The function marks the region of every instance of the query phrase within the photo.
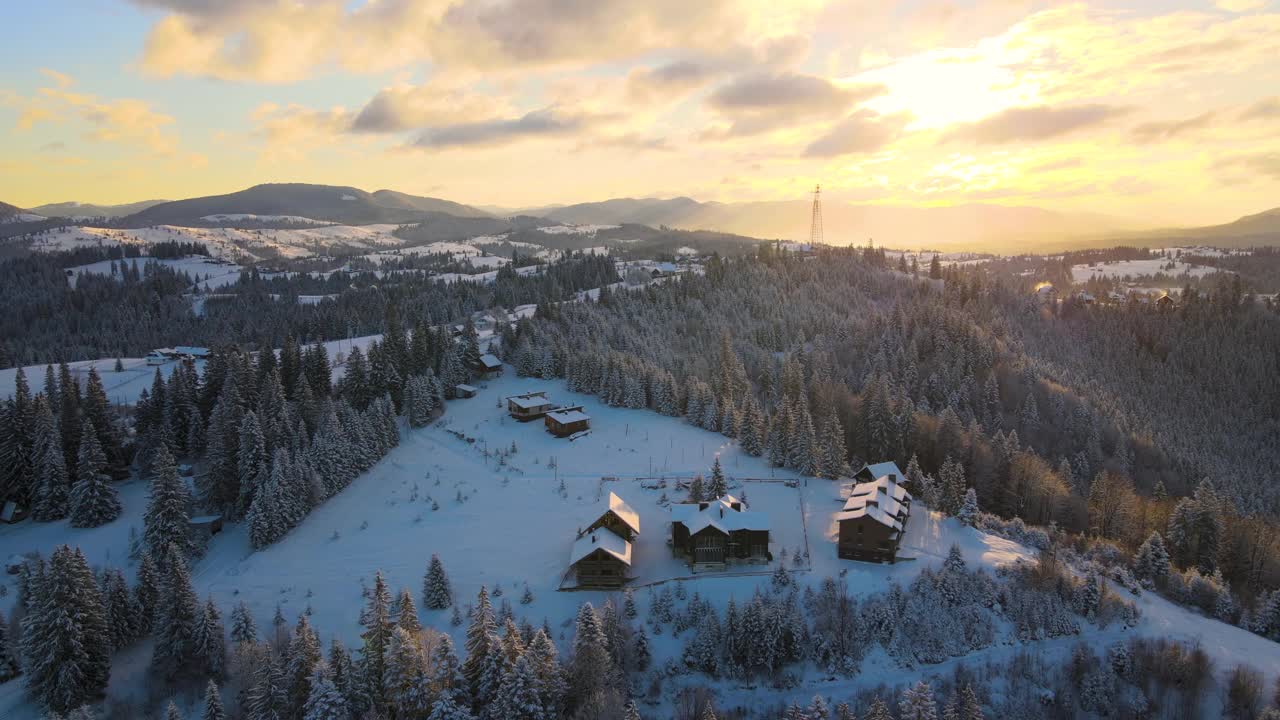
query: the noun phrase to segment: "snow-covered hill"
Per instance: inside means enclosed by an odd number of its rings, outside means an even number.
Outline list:
[[[680,577],[687,589],[716,604],[749,598],[787,552],[788,568],[798,549],[809,555],[797,581],[815,586],[825,578],[838,578],[855,595],[878,593],[894,582],[906,585],[925,568],[940,566],[952,544],[959,546],[970,565],[992,569],[1033,555],[1028,549],[917,507],[909,523],[901,555],[915,559],[884,566],[837,559],[834,518],[846,485],[792,475],[745,454],[727,438],[654,413],[605,407],[592,397],[567,392],[562,382],[507,376],[485,384],[476,398],[450,402],[445,418],[429,428],[403,431],[401,445],[339,495],[317,509],[283,540],[261,551],[251,552],[244,527],[231,526],[218,537],[193,570],[197,592],[210,595],[224,609],[244,600],[265,628],[279,603],[288,619],[310,608],[314,625],[358,647],[361,588],[381,568],[393,589],[418,590],[429,556],[438,552],[451,578],[455,595],[465,606],[482,585],[502,588],[518,614],[536,624],[547,618],[563,648],[573,631],[566,629],[581,602],[601,603],[614,594],[596,591],[557,592],[576,532],[596,514],[603,493],[617,492],[640,513],[641,534],[634,551],[636,597],[643,615],[650,601],[646,586],[663,587]],[[694,576],[669,554],[663,496],[677,498],[673,479],[707,471],[718,454],[734,491],[755,510],[769,514],[773,563]],[[1246,661],[1273,676],[1280,667],[1280,645],[1149,596],[1135,599],[1143,615],[1137,629],[1085,627],[1086,641],[1105,644],[1134,632],[1197,641],[1224,670]],[[90,530],[71,529],[65,522],[0,526],[0,558],[36,549],[47,554],[59,543],[80,544],[94,565],[128,565],[129,529],[141,530],[147,491],[141,480],[120,486],[125,513],[110,525]],[[768,702],[848,691],[947,671],[956,662],[902,669],[884,657],[853,678],[835,679],[818,672],[802,675],[799,686],[787,691],[734,687],[735,700]],[[574,442],[550,437],[539,423],[518,423],[505,415],[502,398],[535,389],[548,391],[556,402],[581,404],[593,420],[590,434]],[[656,665],[678,656],[683,640],[665,635],[651,641]],[[962,659],[970,664],[1007,658],[1024,646],[1000,643]],[[129,664],[147,656],[142,648],[119,661],[113,692],[133,690]],[[21,694],[7,688],[0,692],[0,716],[24,719]],[[422,611],[423,622],[462,640],[462,629],[450,625],[447,611]],[[1034,643],[1037,653],[1067,653],[1077,637]],[[6,611],[15,598],[14,577],[2,577],[10,590],[0,603]],[[527,606],[517,603],[526,582],[535,597]]]

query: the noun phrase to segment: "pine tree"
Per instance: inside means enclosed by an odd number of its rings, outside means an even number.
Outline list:
[[[206,686],[204,701],[204,708],[202,720],[226,720],[226,715],[218,687],[214,680],[210,679]]]
[[[410,718],[421,717],[427,714],[429,704],[428,687],[422,650],[417,638],[403,627],[395,627],[389,640],[382,683],[383,696],[394,717]]]
[[[414,636],[423,629],[417,615],[417,609],[411,593],[407,588],[402,588],[395,602],[393,614],[396,620],[396,625],[404,629]]]
[[[90,424],[86,418],[82,430],[76,472],[77,479],[71,490],[70,501],[71,526],[82,528],[98,527],[112,521],[120,515],[122,508],[115,489],[103,473],[106,465],[106,457]]]
[[[241,517],[248,512],[252,501],[261,486],[265,485],[269,475],[269,457],[261,426],[256,414],[252,411],[247,411],[243,417],[239,431],[238,476],[239,497],[237,503],[237,517]]]
[[[472,614],[471,623],[466,630],[466,659],[463,665],[463,674],[467,681],[473,697],[477,695],[485,661],[496,634],[496,623],[486,587],[482,586],[477,597],[477,602]]]
[[[519,657],[505,675],[497,694],[494,711],[494,717],[510,720],[546,720],[547,717],[542,706],[537,684],[537,679],[526,657]]]
[[[136,609],[138,624],[138,635],[143,636],[150,633],[155,625],[155,621],[158,614],[161,600],[161,584],[159,572],[150,554],[144,551],[141,557],[137,574],[137,580],[134,590],[134,605]]]
[[[257,626],[247,605],[242,600],[233,609],[231,615],[232,626],[231,631],[231,639],[235,644],[250,643],[256,643],[258,636]]]
[[[171,700],[166,709],[165,716],[165,720],[184,720],[180,711],[175,702]]]
[[[282,658],[270,657],[259,666],[256,677],[244,704],[247,710],[247,720],[282,720],[286,717],[288,701],[286,681]]]
[[[424,577],[423,594],[424,607],[435,610],[447,608],[452,604],[451,589],[449,581],[438,555],[433,554],[427,571]]]
[[[294,716],[300,715],[310,693],[310,679],[317,664],[322,661],[322,652],[319,639],[304,612],[299,618],[290,641],[285,672],[289,713]]]
[[[193,554],[189,528],[190,495],[186,486],[179,477],[176,465],[168,449],[162,446],[158,448],[151,464],[150,498],[144,516],[144,540],[152,556],[159,556],[168,546],[174,545],[184,558]]]
[[[55,549],[44,573],[30,589],[33,595],[31,608],[22,621],[22,647],[25,664],[27,689],[38,702],[56,712],[66,712],[100,696],[105,690],[110,670],[110,638],[106,625],[102,599],[95,579],[82,553],[64,545]]]
[[[689,502],[701,502],[707,499],[702,476],[700,474],[695,476],[691,482],[689,492]]]
[[[130,595],[128,585],[122,572],[117,569],[109,569],[104,573],[103,582],[104,610],[106,614],[106,624],[110,635],[113,651],[126,647],[140,635],[139,628],[138,608]]]

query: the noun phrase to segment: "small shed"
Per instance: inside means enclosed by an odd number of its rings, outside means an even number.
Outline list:
[[[606,528],[601,527],[580,537],[574,544],[571,551],[570,566],[576,575],[578,587],[610,589],[620,587],[627,581],[632,562],[632,544]]]
[[[474,398],[478,391],[476,387],[466,384],[459,384],[455,386],[454,392],[455,398]]]
[[[10,500],[5,502],[2,508],[0,508],[0,522],[8,524],[16,523],[26,518],[28,512],[15,501]]]
[[[573,407],[563,407],[547,413],[545,417],[545,426],[547,431],[558,437],[566,437],[589,429],[590,423],[590,418],[583,410],[582,405]]]
[[[508,411],[512,418],[525,422],[544,416],[555,407],[545,392],[539,391],[508,397]]]
[[[208,541],[212,536],[217,534],[222,530],[223,522],[222,516],[217,514],[198,516],[190,518],[188,525],[191,533],[192,539],[201,544]]]

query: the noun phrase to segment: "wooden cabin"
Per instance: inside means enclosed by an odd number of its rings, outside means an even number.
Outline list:
[[[508,409],[510,416],[523,422],[527,422],[543,416],[553,409],[554,405],[545,392],[537,391],[508,397]]]
[[[28,514],[26,509],[15,501],[10,500],[5,502],[0,510],[0,522],[7,524],[17,523],[26,518]]]
[[[590,426],[590,417],[583,410],[581,406],[559,408],[545,414],[545,426],[547,431],[558,437],[565,437],[588,430]]]
[[[894,563],[910,515],[911,495],[899,483],[900,477],[896,475],[884,475],[874,481],[855,485],[841,512],[836,515],[838,526],[838,557],[845,559]]]
[[[634,541],[640,531],[639,515],[630,505],[611,491],[603,505],[583,530],[579,531],[579,537],[601,528],[607,529],[628,541]]]
[[[687,558],[693,567],[707,569],[724,567],[728,562],[759,562],[773,559],[769,550],[769,522],[767,514],[742,510],[742,505],[735,497],[727,495],[712,501],[672,505],[672,548],[674,554]]]
[[[223,516],[216,514],[192,517],[188,522],[191,538],[201,547],[222,530],[223,526]]]
[[[578,587],[585,588],[616,589],[628,581],[632,562],[632,544],[603,526],[583,535],[574,544],[571,552],[570,566],[576,576]]]
[[[475,397],[478,391],[476,387],[466,384],[457,384],[454,389],[454,398],[471,398]]]
[[[483,379],[492,379],[503,374],[503,363],[497,356],[491,353],[485,353],[480,356],[478,364],[473,370]]]
[[[1174,299],[1170,295],[1166,294],[1156,299],[1155,304],[1158,309],[1165,310],[1172,309],[1176,304]]]

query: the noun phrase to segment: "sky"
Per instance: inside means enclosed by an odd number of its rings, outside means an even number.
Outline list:
[[[67,0],[6,6],[6,43],[0,45],[0,200],[23,207],[62,201],[115,203],[231,192],[261,182],[307,182],[398,190],[474,204],[519,208],[621,197],[687,197],[723,201],[792,200],[822,183],[825,201],[923,206],[990,203],[1109,215],[1164,225],[1222,222],[1280,205],[1280,0],[1148,0],[1124,2],[1062,2],[1051,0]]]

